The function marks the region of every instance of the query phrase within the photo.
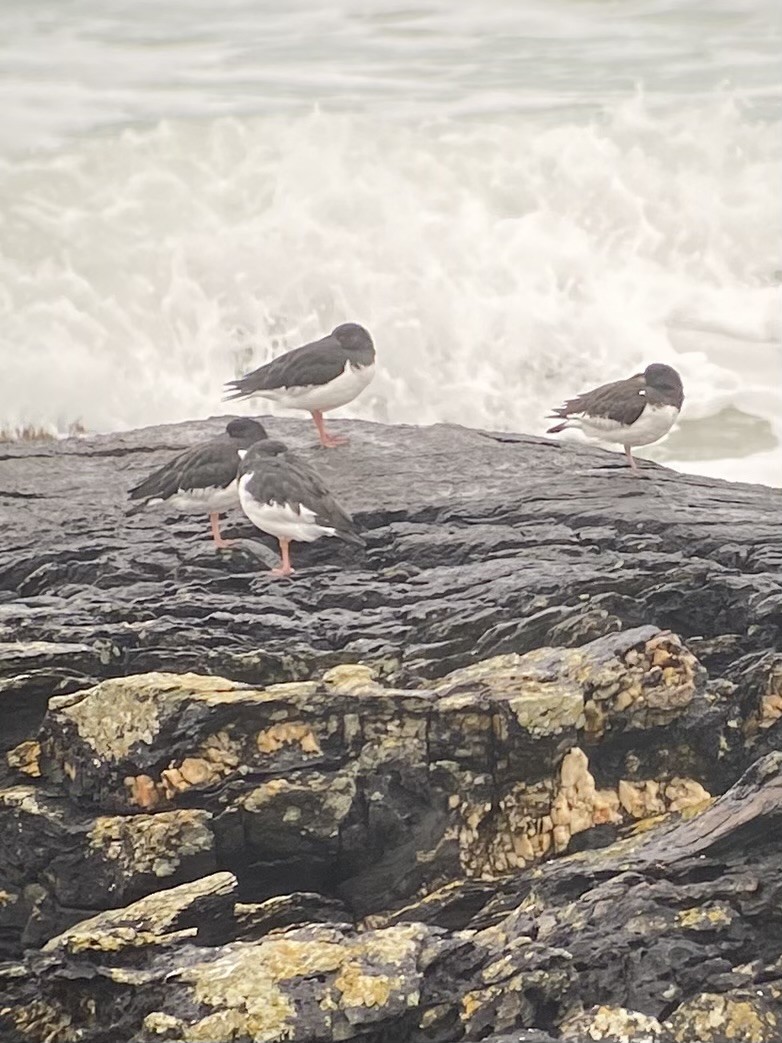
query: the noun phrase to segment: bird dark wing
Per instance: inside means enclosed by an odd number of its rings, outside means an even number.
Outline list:
[[[364,542],[358,534],[352,519],[336,500],[323,482],[319,474],[293,454],[288,453],[287,458],[287,466],[291,478],[300,483],[300,494],[299,502],[314,512],[318,523],[335,529],[339,536],[349,542],[363,546]]]
[[[349,356],[336,337],[329,335],[321,339],[292,350],[238,379],[226,383],[227,398],[236,399],[267,390],[273,390],[281,388],[315,386],[328,383],[342,373]]]
[[[239,461],[238,452],[231,439],[221,437],[188,449],[179,454],[162,467],[151,474],[141,483],[129,491],[129,498],[135,500],[168,499],[181,489],[226,488],[235,478]]]
[[[566,418],[575,414],[584,414],[588,416],[607,418],[624,425],[630,425],[640,417],[646,403],[646,396],[641,393],[646,385],[642,373],[624,380],[608,383],[565,402],[565,404],[552,412],[551,417]]]
[[[271,456],[261,453],[251,453],[242,463],[239,474],[252,472],[253,476],[249,488],[252,495],[261,502],[281,504],[287,504],[297,510],[302,506],[312,511],[318,524],[332,528],[342,540],[362,547],[365,543],[358,534],[351,518],[333,497],[316,471],[290,451]]]

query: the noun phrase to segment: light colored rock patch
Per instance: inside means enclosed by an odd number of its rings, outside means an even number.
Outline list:
[[[127,948],[159,943],[161,939],[183,938],[196,934],[195,927],[179,931],[176,925],[185,913],[204,901],[227,899],[236,892],[237,879],[230,873],[221,871],[196,881],[153,893],[121,909],[109,910],[83,921],[46,942],[43,951],[56,952],[62,950],[73,953],[89,950],[117,952]]]
[[[737,1043],[778,1043],[782,1036],[782,1017],[779,1003],[763,996],[704,993],[680,1005],[667,1021],[674,1039],[679,1043]]]
[[[261,731],[256,735],[255,743],[259,752],[263,754],[272,754],[277,752],[285,746],[296,745],[301,749],[302,753],[314,755],[322,753],[320,744],[312,728],[300,721],[293,721],[274,725],[270,728]]]
[[[326,687],[341,694],[352,695],[358,695],[383,691],[383,686],[376,680],[377,674],[376,670],[366,665],[360,664],[340,664],[328,670],[323,674],[322,681]]]
[[[170,805],[177,795],[198,786],[209,786],[228,776],[239,767],[241,759],[238,747],[225,730],[205,738],[195,755],[183,758],[180,762],[172,761],[169,766],[161,771],[158,780],[148,775],[128,776],[124,779],[124,784],[129,793],[129,800],[144,810],[152,810]]]
[[[37,740],[26,740],[6,753],[7,762],[10,767],[23,774],[36,778],[41,777],[40,764],[41,747]]]
[[[566,677],[562,678],[542,668],[536,653],[532,652],[523,656],[512,654],[497,656],[455,671],[445,677],[434,689],[440,696],[438,711],[443,713],[469,707],[475,689],[482,689],[497,703],[506,705],[522,728],[534,735],[558,734],[567,729],[583,727],[583,697],[579,686]],[[507,726],[500,717],[492,721],[496,735],[502,738]]]
[[[152,744],[159,731],[161,711],[176,703],[195,697],[241,698],[244,692],[231,681],[188,673],[180,675],[161,673],[150,673],[105,681],[93,687],[72,695],[53,697],[49,703],[49,713],[55,717],[63,716],[73,723],[82,741],[91,746],[97,754],[107,761],[115,763],[127,755],[136,743]]]
[[[71,1014],[61,1005],[40,1000],[35,1000],[23,1006],[0,1008],[0,1014],[11,1019],[21,1039],[28,1040],[32,1043],[39,1043],[44,1040],[48,1043],[75,1043],[84,1038],[83,1027],[83,1018],[78,1018],[78,1028]]]
[[[62,819],[62,813],[58,808],[54,807],[50,809],[46,808],[39,803],[38,796],[38,790],[33,786],[19,785],[0,790],[0,808],[17,809],[27,815],[37,815]]]
[[[102,817],[97,819],[88,836],[89,846],[107,860],[118,863],[123,873],[130,877],[140,874],[151,874],[163,879],[174,874],[188,857],[213,850],[214,838],[210,828],[211,814],[201,810],[178,810],[149,815]]]
[[[667,1032],[657,1019],[639,1012],[620,1007],[598,1006],[567,1019],[560,1027],[561,1040],[576,1043],[588,1043],[588,1041],[608,1041],[608,1043],[656,1043],[660,1040],[669,1038]]]
[[[482,799],[463,799],[455,792],[448,804],[457,817],[447,835],[458,840],[462,866],[466,875],[493,878],[526,866],[548,855],[565,853],[573,836],[595,826],[607,824],[621,825],[627,818],[652,822],[671,812],[696,813],[708,806],[712,798],[697,780],[676,777],[669,781],[648,780],[635,782],[620,781],[617,789],[597,789],[587,756],[579,747],[573,747],[563,756],[557,776],[534,783],[519,782],[507,789],[497,803],[485,796],[491,793],[491,779],[463,772],[462,793],[478,794]]]
[[[705,808],[711,800],[711,796],[700,783],[695,780],[676,776],[668,782],[652,780],[636,781],[620,780],[618,784],[618,796],[623,809],[632,819],[639,820],[648,819],[671,812],[686,812]]]
[[[275,1043],[303,1039],[296,1024],[295,990],[298,980],[320,976],[324,979],[318,1003],[322,1016],[322,1026],[315,1025],[310,1014],[308,1032],[320,1027],[330,1038],[331,1031],[373,1022],[415,1006],[419,999],[420,973],[417,969],[417,957],[426,929],[412,923],[346,938],[339,930],[330,927],[304,928],[254,943],[234,943],[215,961],[199,963],[180,973],[179,980],[192,988],[194,1001],[213,1010],[190,1025],[159,1012],[149,1015],[145,1026],[154,1031],[175,1030],[184,1043],[210,1043],[216,1039],[249,1038],[259,1043]]]
[[[697,660],[673,633],[662,632],[653,636],[640,647],[631,648],[621,657],[614,657],[598,664],[586,655],[580,677],[590,690],[585,705],[588,733],[599,738],[610,726],[610,720],[618,714],[629,718],[633,726],[644,728],[668,724],[684,711],[695,695],[700,667]]]
[[[461,820],[457,831],[463,868],[468,875],[492,877],[523,867],[551,853],[560,853],[566,850],[573,835],[598,824],[622,822],[618,796],[613,790],[598,790],[584,752],[575,746],[563,757],[557,777],[531,784],[518,782],[508,790],[496,805],[489,801],[479,803],[459,802],[458,811]]]
[[[676,918],[678,923],[684,928],[692,930],[709,932],[728,926],[740,917],[727,903],[719,902],[713,902],[703,906],[693,907],[678,912]]]

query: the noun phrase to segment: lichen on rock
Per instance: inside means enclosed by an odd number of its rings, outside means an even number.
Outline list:
[[[95,532],[75,534],[54,517],[54,500],[5,500],[3,507],[38,519],[36,540],[0,552],[0,582],[7,593],[0,630],[0,956],[0,1038],[16,1043],[203,1040],[392,1043],[549,1043],[570,1038],[620,1043],[778,1039],[782,949],[777,931],[781,755],[778,498],[763,490],[671,475],[648,464],[643,482],[607,466],[607,457],[577,446],[562,487],[561,447],[445,426],[387,431],[372,426],[352,448],[349,475],[340,454],[318,454],[327,481],[356,513],[367,537],[366,557],[327,541],[300,549],[302,567],[290,584],[270,583],[239,547],[221,555],[181,537],[190,522],[145,527],[121,522],[120,504],[131,475],[200,430],[168,427],[155,450],[142,432],[54,447],[23,462],[91,513]],[[0,466],[11,489],[20,464],[12,447]],[[271,425],[297,438],[298,427],[278,418]],[[80,467],[77,489],[67,467]]]

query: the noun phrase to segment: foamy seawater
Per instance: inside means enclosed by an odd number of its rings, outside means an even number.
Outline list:
[[[375,337],[382,365],[371,388],[338,415],[412,423],[450,422],[543,433],[549,406],[594,384],[628,375],[651,361],[669,362],[682,372],[687,399],[680,423],[664,444],[639,452],[688,471],[782,485],[781,209],[782,125],[778,71],[780,15],[767,0],[700,3],[488,0],[478,8],[442,3],[272,4],[229,0],[218,7],[196,0],[171,5],[95,0],[7,0],[0,8],[0,63],[6,72],[0,95],[0,428],[113,430],[222,412],[221,385],[237,373],[350,319],[365,324]]]

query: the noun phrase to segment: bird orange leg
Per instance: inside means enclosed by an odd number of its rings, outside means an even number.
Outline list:
[[[280,538],[278,541],[280,546],[281,556],[281,566],[270,570],[270,574],[276,576],[284,576],[291,575],[295,571],[290,564],[289,551],[289,540]]]
[[[234,541],[224,539],[220,533],[219,522],[219,513],[215,512],[211,512],[209,516],[212,537],[216,547],[221,548],[231,547],[234,543]]]
[[[627,459],[629,464],[631,468],[636,474],[640,473],[639,469],[632,455],[631,447],[626,445],[624,448]]]
[[[323,418],[323,414],[321,410],[312,410],[311,414],[318,430],[319,438],[321,445],[325,447],[335,447],[349,442],[347,438],[330,434],[326,430]]]

